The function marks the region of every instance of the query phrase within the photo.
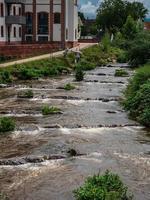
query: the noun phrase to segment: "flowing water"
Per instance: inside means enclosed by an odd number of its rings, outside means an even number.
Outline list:
[[[102,172],[108,169],[119,174],[125,183],[134,194],[135,200],[150,200],[150,133],[134,121],[128,119],[127,114],[120,105],[119,102],[123,95],[122,92],[126,87],[129,77],[114,77],[115,69],[126,66],[115,65],[110,67],[102,67],[86,73],[85,80],[80,83],[76,83],[72,75],[55,79],[38,80],[26,82],[18,82],[14,85],[7,86],[0,89],[0,112],[1,116],[11,116],[16,120],[17,126],[16,130],[8,136],[0,137],[0,190],[8,194],[10,200],[73,200],[73,190],[81,185],[87,176]],[[41,109],[43,105],[57,106],[61,109],[63,113],[54,115],[42,116]],[[18,92],[28,89],[32,89],[34,93],[34,99],[27,99],[17,98]],[[71,91],[64,91],[61,87],[68,82],[72,82],[76,85],[76,89]],[[74,157],[69,157],[68,150],[73,148],[78,154]],[[130,76],[134,73],[128,69]]]

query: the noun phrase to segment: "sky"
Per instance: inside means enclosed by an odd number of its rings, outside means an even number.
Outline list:
[[[79,0],[79,7],[80,11],[84,13],[86,17],[91,18],[95,18],[96,14],[96,11],[99,5],[102,0]],[[142,2],[143,2],[146,8],[148,8],[150,11],[150,0],[136,0]],[[128,0],[131,1],[135,1],[133,0]],[[149,16],[150,18],[150,13]]]

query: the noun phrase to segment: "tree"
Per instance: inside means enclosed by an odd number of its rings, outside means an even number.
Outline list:
[[[129,2],[128,1],[127,6],[128,15],[132,15],[130,16],[135,20],[139,20],[137,19],[143,20],[148,12],[148,10],[144,7],[143,3],[139,2]]]
[[[123,27],[123,30],[122,30],[124,38],[129,39],[134,39],[136,34],[138,30],[137,31],[138,27],[137,29],[137,23],[138,22],[134,21],[134,19],[129,15],[127,18],[126,22]]]
[[[131,18],[132,16],[134,20],[143,19],[148,11],[147,10],[142,3],[136,2],[131,3],[126,0],[104,0],[100,5],[98,10],[97,13],[97,24],[100,30],[101,27],[104,31],[107,30],[111,33],[113,32],[114,33],[121,30],[126,21],[128,16],[131,15]]]
[[[85,19],[84,13],[80,12],[78,12],[78,16],[80,17],[83,22]]]

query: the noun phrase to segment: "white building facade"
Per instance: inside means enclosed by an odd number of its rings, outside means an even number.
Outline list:
[[[77,43],[78,39],[78,15],[77,0],[0,0],[0,45],[20,44],[29,43],[27,44],[50,43],[60,43],[64,48],[68,44],[73,44]]]

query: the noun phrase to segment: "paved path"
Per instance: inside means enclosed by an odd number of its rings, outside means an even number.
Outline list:
[[[58,51],[58,52],[46,54],[42,55],[29,58],[18,60],[6,63],[0,64],[0,68],[2,68],[18,64],[21,64],[33,61],[44,59],[51,57],[57,57],[62,56],[64,51]],[[80,49],[82,49],[87,48],[96,44],[97,43],[80,43]],[[72,47],[72,50],[77,48],[78,47],[74,47],[73,49]]]

